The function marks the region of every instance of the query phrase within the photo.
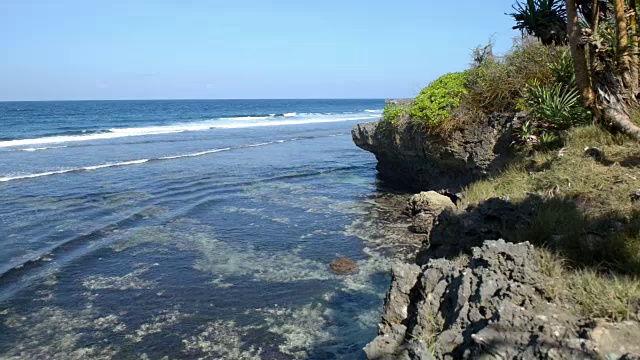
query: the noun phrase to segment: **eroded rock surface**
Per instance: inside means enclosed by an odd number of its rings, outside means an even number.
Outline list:
[[[569,309],[564,309],[545,301],[543,294],[544,277],[539,271],[533,246],[528,243],[515,244],[499,240],[484,242],[481,246],[473,248],[471,259],[432,259],[417,272],[415,265],[394,266],[393,284],[386,301],[379,336],[364,348],[369,359],[594,359],[606,357],[615,359],[632,356],[636,350],[633,344],[624,348],[611,344],[613,337],[632,336],[636,325],[596,325],[572,314]],[[616,346],[622,352],[614,353],[612,349]]]
[[[464,128],[454,130],[446,135],[426,132],[411,126],[386,127],[376,122],[357,124],[352,131],[353,140],[357,146],[375,154],[378,161],[377,169],[381,177],[388,182],[397,184],[405,188],[418,189],[447,189],[457,191],[465,185],[481,177],[494,173],[503,167],[509,159],[509,147],[512,141],[513,124],[523,115],[497,114],[481,120],[468,121]]]
[[[431,230],[437,222],[437,220],[441,213],[446,210],[455,211],[455,206],[449,197],[440,194],[434,191],[430,191],[426,192],[422,192],[411,197],[405,209],[405,213],[413,218],[413,224],[411,230],[417,233],[429,235]]]

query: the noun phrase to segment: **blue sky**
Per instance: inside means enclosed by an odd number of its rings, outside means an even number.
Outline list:
[[[308,1],[278,0],[154,0],[107,1],[77,0],[0,0],[0,42],[5,53],[0,58],[0,100],[145,99],[212,98],[385,98],[414,96],[424,86],[443,73],[465,69],[470,61],[470,49],[494,36],[498,53],[506,51],[519,34],[511,29],[512,19],[503,13],[510,12],[512,0],[413,1],[339,0]]]

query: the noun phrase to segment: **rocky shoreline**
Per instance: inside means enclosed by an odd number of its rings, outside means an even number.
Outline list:
[[[582,316],[569,307],[554,303],[544,286],[551,280],[540,269],[539,255],[535,247],[527,242],[514,243],[503,240],[523,223],[532,222],[533,213],[526,203],[517,207],[504,199],[490,198],[473,207],[461,208],[456,193],[471,182],[495,173],[504,167],[510,157],[509,149],[513,126],[519,117],[505,115],[479,122],[473,127],[455,131],[445,136],[417,131],[406,126],[390,129],[375,123],[358,124],[351,130],[356,145],[377,155],[380,179],[409,189],[439,190],[422,192],[407,200],[405,212],[412,233],[423,234],[424,240],[414,263],[399,261],[392,267],[392,283],[386,297],[378,336],[363,349],[369,359],[469,359],[473,358],[522,359],[640,359],[640,324],[636,321],[613,322]]]
[[[381,178],[388,183],[397,185],[403,188],[416,190],[437,189],[459,190],[465,185],[478,178],[496,173],[510,160],[510,146],[512,141],[514,124],[521,120],[521,114],[497,114],[482,121],[474,121],[470,126],[450,132],[444,135],[429,133],[414,127],[409,123],[397,126],[386,126],[380,122],[359,123],[352,129],[352,139],[357,146],[374,154],[378,161],[377,169]]]

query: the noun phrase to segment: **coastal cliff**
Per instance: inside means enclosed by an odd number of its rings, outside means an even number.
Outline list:
[[[595,128],[576,130],[568,136],[568,144],[561,151],[529,157],[519,164],[511,151],[514,123],[520,121],[517,115],[503,115],[445,135],[412,129],[407,126],[391,129],[379,123],[357,124],[351,132],[356,145],[376,155],[381,179],[409,189],[434,190],[422,192],[408,199],[404,211],[414,233],[424,235],[415,263],[397,262],[392,269],[392,283],[386,297],[378,336],[363,349],[370,359],[640,359],[637,337],[640,332],[640,290],[632,278],[603,273],[596,261],[612,251],[606,247],[615,245],[616,234],[636,227],[638,222],[608,217],[593,219],[591,214],[609,211],[637,211],[636,201],[622,199],[637,182],[610,180],[623,176],[635,179],[640,171],[626,165],[610,168],[613,163],[624,164],[630,153],[640,153],[640,147],[622,142],[614,146],[605,133]],[[584,143],[611,148],[613,155],[607,159],[583,154]],[[588,181],[614,183],[606,191],[594,189]],[[618,252],[613,261],[629,261]],[[600,170],[607,179],[597,179]],[[555,183],[558,179],[565,181],[561,187]],[[578,180],[586,183],[579,189]]]
[[[497,114],[483,120],[469,121],[467,126],[449,131],[445,134],[428,132],[413,126],[409,123],[398,126],[387,126],[379,121],[359,124],[352,129],[353,142],[359,147],[374,154],[378,161],[377,169],[381,178],[387,182],[406,188],[415,190],[430,189],[446,189],[456,192],[473,180],[497,173],[509,160],[510,154],[509,150],[513,137],[514,123],[518,122],[522,115],[506,114]]]

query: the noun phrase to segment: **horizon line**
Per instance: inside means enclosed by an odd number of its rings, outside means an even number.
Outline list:
[[[185,98],[143,99],[145,98],[139,99],[62,99],[32,100],[0,100],[0,103],[19,102],[71,102],[94,101],[204,101],[236,101],[259,100],[373,100],[406,99],[410,99],[403,97],[395,97],[373,98],[364,97],[362,98],[355,98],[357,97],[350,98],[344,97],[346,98]]]

